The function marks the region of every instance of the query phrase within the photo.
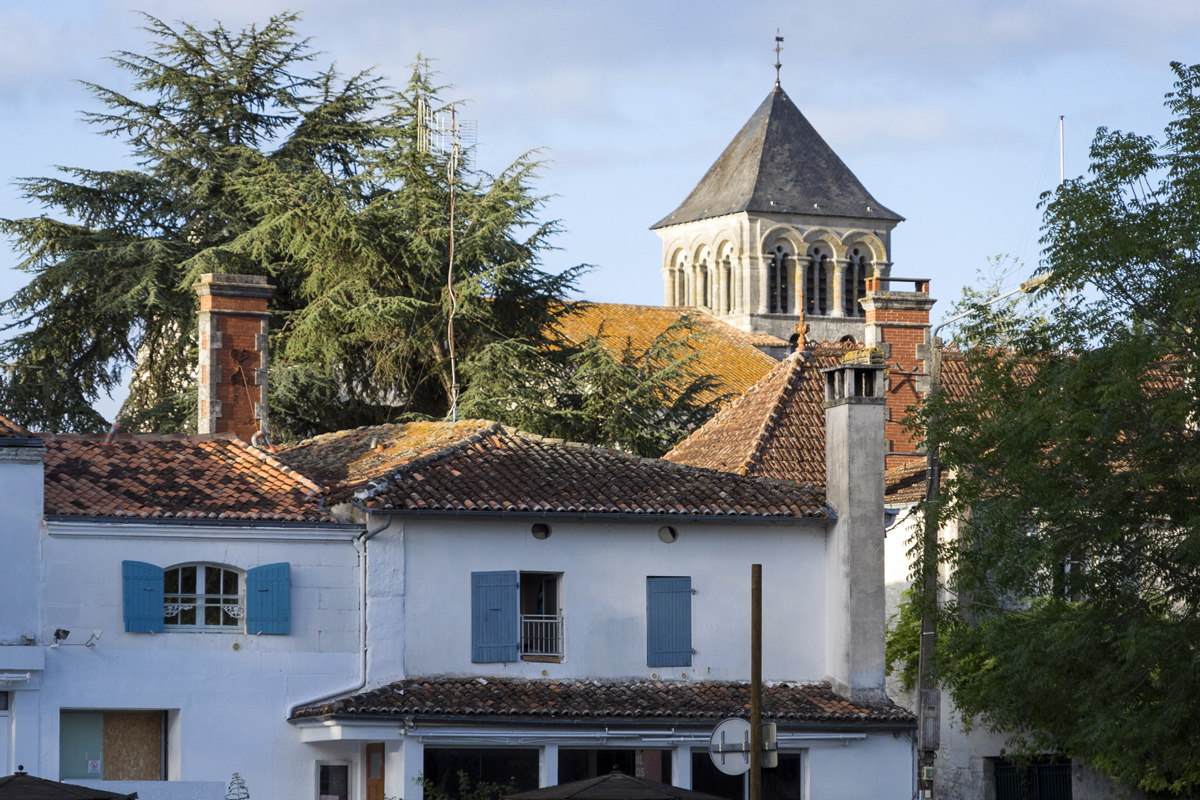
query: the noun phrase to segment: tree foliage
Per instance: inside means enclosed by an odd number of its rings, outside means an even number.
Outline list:
[[[422,773],[414,780],[421,785],[425,797],[429,800],[501,800],[516,792],[516,786],[511,783],[506,785],[474,779],[463,770],[459,770],[453,777],[455,783],[451,785],[452,775],[444,774],[438,784]]]
[[[60,166],[57,177],[22,179],[17,185],[25,197],[61,214],[0,222],[25,259],[19,267],[32,275],[30,283],[0,306],[0,311],[16,318],[14,336],[0,346],[0,360],[17,364],[0,386],[0,402],[30,426],[94,431],[105,424],[90,404],[119,385],[124,371],[136,366],[128,411],[136,416],[159,406],[159,423],[168,428],[185,424],[169,407],[191,382],[194,362],[195,302],[190,286],[202,272],[270,273],[281,286],[274,306],[281,315],[299,306],[298,281],[281,251],[255,258],[232,245],[262,221],[249,210],[241,186],[266,161],[275,158],[299,172],[326,170],[332,181],[352,181],[351,160],[341,156],[370,145],[374,130],[365,117],[381,93],[379,83],[365,74],[341,81],[331,69],[305,77],[298,72],[312,57],[290,27],[296,15],[283,15],[236,34],[219,27],[207,32],[186,24],[177,29],[148,16],[145,29],[155,43],[148,55],[120,51],[111,60],[132,79],[132,94],[88,84],[104,109],[85,116],[102,134],[123,140],[136,166],[112,171]]]
[[[342,77],[333,68],[313,69],[309,43],[294,33],[296,14],[284,14],[238,32],[145,18],[150,53],[119,52],[111,60],[132,82],[129,93],[89,84],[102,109],[86,117],[100,132],[126,143],[134,166],[110,171],[60,166],[57,177],[20,179],[19,191],[55,214],[0,222],[21,253],[31,282],[0,306],[15,321],[0,348],[0,361],[17,365],[0,377],[0,407],[36,429],[96,431],[107,426],[91,405],[133,371],[131,394],[121,413],[126,429],[167,432],[195,427],[196,299],[191,285],[206,272],[264,274],[278,287],[272,301],[272,416],[283,434],[301,435],[388,420],[447,415],[452,387],[448,325],[453,304],[455,348],[463,390],[523,374],[529,386],[556,383],[565,369],[591,370],[594,386],[603,363],[598,349],[573,347],[561,339],[556,322],[575,309],[567,297],[582,267],[551,275],[539,266],[557,224],[536,219],[543,200],[531,188],[540,164],[528,154],[494,177],[471,167],[469,154],[450,172],[447,152],[417,146],[422,120],[445,108],[426,62],[418,61],[405,88],[394,92],[370,72]],[[551,419],[560,409],[530,409],[492,402],[486,406],[500,421]],[[676,379],[682,367],[659,364],[665,375],[642,371],[649,381]],[[454,188],[454,256],[450,282],[451,180]],[[607,421],[573,428],[603,436]],[[641,417],[653,429],[662,417],[651,409]],[[522,402],[547,402],[530,391]],[[593,400],[575,403],[576,418]]]
[[[697,345],[705,334],[690,317],[681,317],[641,349],[627,341],[608,341],[602,331],[580,343],[522,353],[496,347],[470,366],[480,372],[463,402],[468,415],[507,420],[516,427],[567,440],[603,444],[645,456],[660,457],[688,433],[708,420],[728,397],[718,393],[718,379],[699,370]],[[538,368],[522,372],[520,363],[536,362]]]
[[[1016,736],[1013,747],[1031,752],[1050,750],[1085,759],[1119,781],[1158,793],[1191,797],[1200,790],[1200,585],[1200,392],[1197,385],[1200,290],[1200,66],[1172,65],[1178,80],[1166,101],[1173,115],[1162,140],[1101,128],[1092,144],[1090,174],[1044,197],[1046,266],[1053,274],[1042,291],[1054,299],[1050,316],[996,317],[981,306],[965,334],[980,344],[965,357],[973,383],[970,393],[945,392],[923,409],[917,424],[927,427],[951,476],[935,514],[959,521],[958,535],[942,545],[952,601],[940,618],[939,672],[964,716]]]

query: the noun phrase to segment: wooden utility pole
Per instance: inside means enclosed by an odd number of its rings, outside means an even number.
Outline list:
[[[751,754],[749,776],[749,800],[762,800],[762,755],[763,751],[762,718],[762,564],[752,564],[751,605],[751,679],[750,744]]]

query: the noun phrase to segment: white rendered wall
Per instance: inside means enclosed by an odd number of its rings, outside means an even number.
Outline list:
[[[168,783],[183,781],[189,786],[139,782],[137,792],[145,799],[209,797],[216,783],[226,787],[234,771],[241,773],[253,798],[313,798],[313,754],[286,720],[291,704],[311,700],[351,684],[359,672],[359,569],[357,552],[347,532],[273,528],[243,529],[174,526],[50,523],[43,549],[43,635],[57,627],[72,630],[64,645],[46,649],[45,679],[40,694],[40,775],[58,778],[60,713],[62,709],[168,710]],[[124,633],[121,562],[127,559],[167,566],[188,562],[211,562],[246,569],[278,561],[291,564],[291,635],[256,635],[175,631],[158,634]],[[82,645],[94,629],[102,631],[99,643],[91,649]]]
[[[42,515],[43,495],[43,447],[0,447],[0,538],[4,551],[0,561],[0,645],[26,645],[25,635],[36,636],[38,625],[38,572],[39,532]],[[6,671],[13,667],[0,660],[0,670]]]
[[[885,562],[885,596],[887,625],[893,625],[903,594],[911,584],[911,558],[908,554],[914,535],[920,530],[920,519],[915,513],[915,506],[906,504],[899,506],[889,506],[899,512],[894,525],[886,531],[884,544]],[[888,696],[898,704],[912,710],[916,709],[915,690],[903,688],[898,672],[888,677],[886,686]]]
[[[749,674],[750,573],[753,562],[763,564],[764,645],[763,670],[764,680],[825,680],[825,524],[792,523],[770,524],[678,521],[679,540],[668,545],[657,537],[660,521],[578,522],[547,519],[554,531],[547,540],[535,540],[530,533],[530,521],[475,521],[465,517],[412,519],[403,522],[404,576],[400,594],[391,598],[395,614],[379,604],[370,609],[371,648],[376,648],[382,622],[403,618],[404,664],[372,658],[371,683],[378,684],[410,675],[489,675],[523,677],[586,678],[660,677],[673,679],[746,680]],[[500,570],[563,573],[561,588],[565,622],[565,657],[562,663],[471,663],[471,572]],[[695,652],[692,667],[652,668],[646,666],[646,576],[689,576],[693,579],[692,642]],[[369,542],[370,584],[380,572],[396,569],[394,549],[390,560],[380,559],[377,542],[395,549],[398,533],[396,527]]]
[[[886,608],[884,592],[885,568],[883,525],[883,429],[884,409],[882,397],[866,404],[851,396],[826,410],[826,456],[828,479],[828,501],[837,511],[838,523],[832,533],[826,559],[827,579],[826,667],[833,678],[835,690],[862,702],[879,702],[884,699],[885,671],[884,635],[886,623]]]
[[[824,800],[828,798],[870,798],[874,800],[910,800],[914,795],[913,750],[911,738],[905,734],[880,733],[870,734],[863,740],[853,741],[845,745],[831,742],[810,747],[808,751],[807,788],[800,796],[806,800]]]

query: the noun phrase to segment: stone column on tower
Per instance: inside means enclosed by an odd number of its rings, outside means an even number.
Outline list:
[[[832,258],[833,266],[830,291],[831,305],[828,312],[830,316],[845,316],[845,274],[848,263],[846,258]]]

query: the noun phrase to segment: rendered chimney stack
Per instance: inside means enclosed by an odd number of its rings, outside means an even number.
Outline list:
[[[936,300],[930,300],[928,279],[874,278],[866,280],[866,296],[859,301],[865,312],[865,344],[882,350],[887,363],[887,403],[885,415],[886,463],[888,470],[924,457],[920,437],[905,429],[904,421],[909,408],[920,404],[927,388],[928,379],[924,359],[928,348],[930,331],[930,311]],[[897,284],[912,285],[913,291],[892,291]]]
[[[200,299],[199,322],[199,433],[231,433],[248,442],[261,430],[267,430],[268,300],[275,289],[261,276],[214,274],[204,274],[194,287]]]
[[[882,350],[871,348],[848,353],[839,366],[823,370],[825,378],[827,500],[836,512],[836,522],[827,544],[826,629],[827,672],[837,691],[863,703],[886,703],[885,690],[884,464],[885,363]]]

